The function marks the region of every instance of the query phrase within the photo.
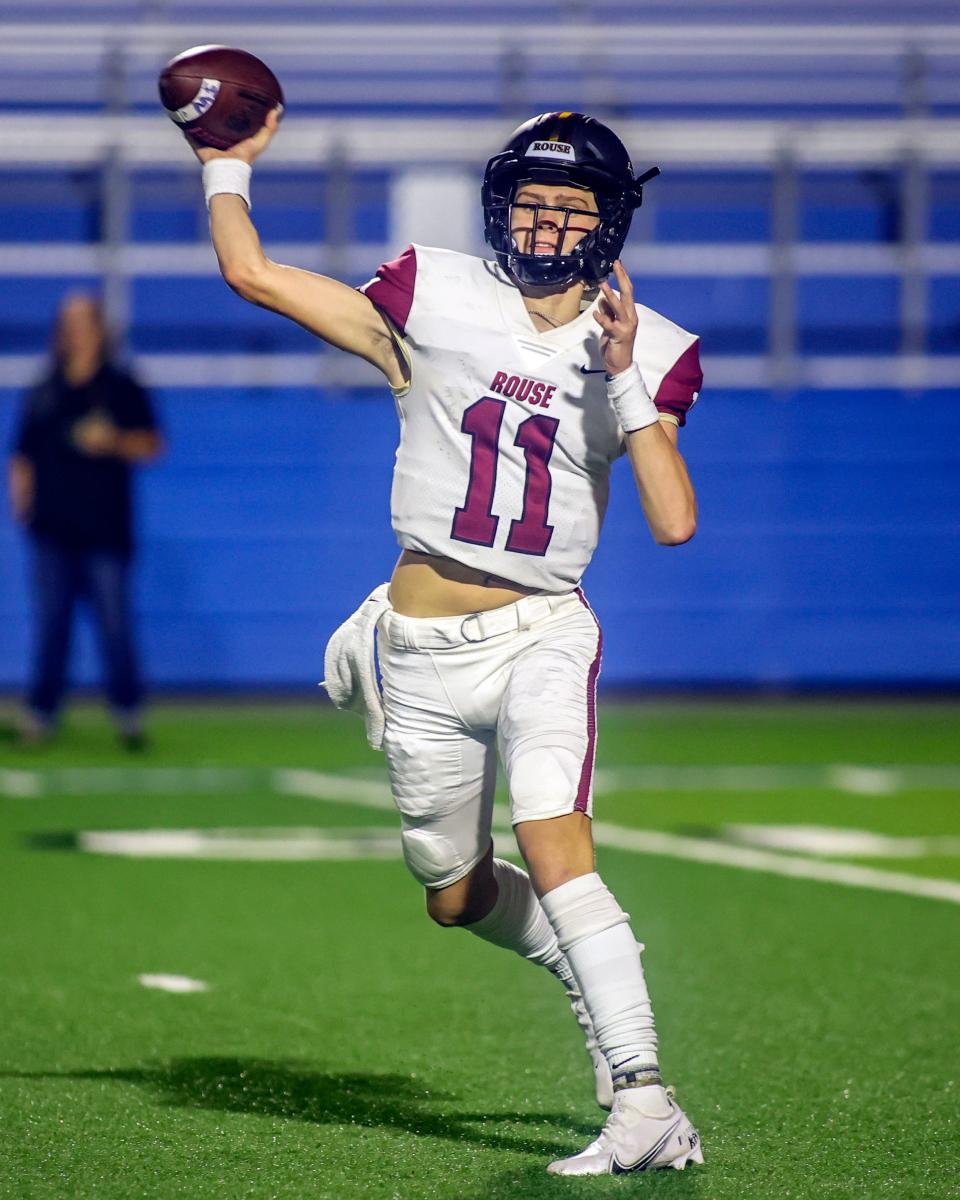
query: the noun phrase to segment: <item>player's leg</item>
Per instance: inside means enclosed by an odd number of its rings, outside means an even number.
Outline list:
[[[494,944],[511,950],[537,965],[544,966],[562,983],[572,1010],[583,1034],[593,1070],[595,1095],[599,1106],[610,1109],[613,1099],[613,1088],[608,1063],[600,1048],[578,984],[567,957],[560,948],[555,932],[534,890],[528,873],[510,862],[493,858],[492,850],[478,869],[483,868],[482,891],[488,908],[485,917],[463,922],[470,933]]]
[[[593,850],[588,818],[580,812],[541,821],[531,820],[516,825],[517,840],[545,912],[578,981],[600,1045],[610,1065],[614,1089],[661,1083],[653,1012],[644,977],[637,943],[629,924],[629,918],[593,867]]]
[[[429,650],[419,648],[417,640],[425,640],[429,622],[388,612],[380,619],[379,654],[385,717],[383,744],[394,801],[402,817],[402,847],[407,868],[426,889],[428,913],[441,925],[456,925],[487,914],[496,897],[488,866],[496,761],[491,731],[469,728],[453,704]]]
[[[496,751],[492,728],[469,730],[460,706],[454,700],[459,690],[469,690],[469,666],[457,662],[456,646],[439,655],[397,644],[405,635],[409,642],[423,637],[419,621],[393,617],[382,623],[380,655],[386,717],[384,744],[393,795],[403,819],[402,839],[406,865],[426,889],[428,914],[441,926],[465,926],[476,935],[563,974],[564,970],[555,937],[524,872],[511,864],[494,858],[490,832],[496,783]],[[467,647],[471,664],[481,657],[475,647]],[[496,711],[495,698],[490,713],[491,724]]]
[[[627,916],[595,870],[590,825],[599,632],[586,609],[585,618],[557,622],[515,665],[501,717],[500,739],[510,790],[517,838],[542,905],[578,983],[600,1047],[610,1067],[615,1093],[613,1112],[601,1138],[580,1155],[551,1165],[558,1174],[587,1174],[683,1163],[700,1155],[696,1133],[661,1085],[653,1013],[635,938]]]
[[[576,982],[525,871],[494,856],[490,834],[496,778],[496,757],[491,728],[467,734],[464,714],[477,698],[477,688],[471,688],[472,663],[488,681],[500,671],[506,680],[513,655],[502,643],[491,657],[475,645],[466,645],[462,656],[453,648],[435,656],[410,649],[423,636],[417,620],[392,615],[381,622],[380,658],[386,717],[384,744],[394,797],[402,815],[404,856],[410,870],[426,889],[428,914],[441,925],[466,927],[473,934],[547,968],[563,983],[586,1038],[594,1065],[598,1103],[609,1108],[613,1096],[605,1059],[599,1052]],[[499,709],[500,685],[490,698],[489,713],[469,711],[471,718],[487,716],[491,726]]]

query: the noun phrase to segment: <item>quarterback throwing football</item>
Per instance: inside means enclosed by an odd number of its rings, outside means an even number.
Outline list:
[[[199,147],[215,250],[226,282],[245,299],[282,314],[379,368],[395,395],[401,431],[392,491],[392,521],[402,551],[388,587],[376,591],[346,627],[348,641],[378,635],[382,685],[364,703],[380,715],[368,728],[385,752],[409,870],[426,889],[428,913],[441,926],[460,926],[551,971],[565,988],[593,1058],[598,1103],[611,1111],[598,1137],[580,1153],[548,1165],[558,1175],[618,1174],[703,1161],[697,1132],[661,1081],[653,1014],[630,918],[596,873],[590,825],[601,631],[578,585],[599,538],[613,460],[628,454],[647,524],[658,544],[679,545],[694,535],[697,505],[676,437],[702,385],[697,338],[636,302],[619,256],[647,175],[636,177],[624,145],[598,120],[569,112],[544,114],[522,125],[487,165],[481,198],[494,262],[426,246],[410,246],[358,291],[331,278],[274,263],[265,256],[248,212],[251,166],[277,130],[277,114],[253,137],[225,152]],[[514,828],[527,872],[494,857],[490,831],[498,752],[506,773]]]

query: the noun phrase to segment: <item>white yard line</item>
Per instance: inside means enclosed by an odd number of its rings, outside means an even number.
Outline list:
[[[277,793],[389,811],[393,808],[388,782],[301,769],[267,771],[255,768],[99,768],[90,770],[0,771],[0,793],[20,799],[60,791],[62,783],[71,794],[104,791],[160,792],[239,790],[266,783]],[[892,786],[952,790],[960,788],[960,766],[832,766],[820,767],[730,766],[608,768],[597,773],[598,790],[757,791],[836,786],[846,778],[847,790],[874,795],[889,794]],[[816,859],[804,856],[655,831],[642,831],[595,820],[593,828],[596,844],[620,850],[939,900],[960,904],[960,883]],[[498,830],[509,829],[509,813],[504,806],[496,806],[493,823]],[[836,772],[860,772],[855,776],[837,776]]]
[[[826,764],[805,766],[769,765],[631,766],[600,768],[595,772],[594,791],[599,794],[621,791],[705,792],[732,792],[832,790],[861,795],[892,795],[905,790],[945,790],[960,793],[960,765],[951,764],[939,766],[905,765]]]
[[[34,770],[0,770],[0,795],[12,798],[38,797],[47,795],[178,794],[192,793],[220,794],[268,788],[274,773],[273,768],[240,767],[236,768],[208,767],[125,767],[46,768]]]
[[[0,795],[15,798],[32,798],[40,795],[42,790],[42,780],[38,772],[26,770],[19,770],[5,769],[0,771]]]
[[[283,793],[335,800],[349,794],[354,803],[377,805],[389,792],[386,782],[361,776],[327,773],[309,769],[248,767],[94,767],[89,768],[0,769],[0,797],[25,798],[50,794],[71,795],[135,792],[157,794],[189,792],[222,793],[267,787]],[[960,764],[927,765],[867,764],[781,765],[640,765],[600,768],[595,772],[595,794],[630,791],[727,793],[734,792],[831,790],[860,795],[890,796],[905,790],[960,791]]]
[[[637,830],[595,821],[593,827],[595,844],[614,849],[724,866],[746,870],[933,899],[960,904],[960,882],[935,879],[854,865],[823,861],[806,857],[744,847],[737,847],[709,839],[686,837],[663,832]]]
[[[810,824],[762,824],[736,823],[721,825],[720,836],[727,842],[772,850],[785,851],[822,857],[863,858],[895,858],[918,859],[929,857],[960,857],[960,836],[891,836],[871,831]]]
[[[825,882],[960,903],[960,882],[933,879],[853,865],[825,862],[803,856],[729,845],[715,840],[633,829],[594,820],[593,831],[595,844],[615,849]],[[344,791],[335,796],[337,776],[299,770],[297,777],[298,794],[350,804]],[[365,806],[384,809],[393,806],[388,786],[366,781]],[[502,831],[510,828],[509,809],[499,804],[494,811],[494,828]],[[346,779],[344,783],[357,784],[355,780]]]
[[[83,831],[78,836],[78,845],[89,853],[138,858],[262,861],[360,860],[401,857],[400,833],[395,829],[360,829],[342,830],[281,828],[216,829],[170,829],[111,831]]]
[[[137,976],[138,982],[145,988],[165,991],[171,993],[186,994],[210,991],[210,985],[203,981],[180,975],[160,973],[154,974],[141,974]]]
[[[382,810],[395,810],[389,785],[386,781],[374,780],[320,772],[306,769],[279,769],[271,772],[271,786],[273,791],[283,794],[350,804]]]

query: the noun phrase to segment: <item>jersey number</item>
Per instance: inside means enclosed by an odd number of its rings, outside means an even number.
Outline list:
[[[456,508],[450,535],[457,540],[487,547],[493,546],[500,518],[492,513],[498,461],[500,432],[507,401],[485,396],[465,410],[460,429],[472,438],[469,482],[463,507]],[[520,423],[513,444],[523,449],[526,467],[522,516],[511,521],[505,549],[510,552],[539,556],[546,554],[554,528],[546,522],[552,483],[548,465],[553,451],[559,420],[542,415],[533,415]]]

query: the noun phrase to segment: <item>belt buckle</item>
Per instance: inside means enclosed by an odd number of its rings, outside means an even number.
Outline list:
[[[463,640],[468,643],[477,643],[486,640],[482,630],[479,615],[475,613],[469,614],[461,621],[460,632]],[[473,637],[469,636],[467,630],[468,622],[475,622],[479,636]]]

